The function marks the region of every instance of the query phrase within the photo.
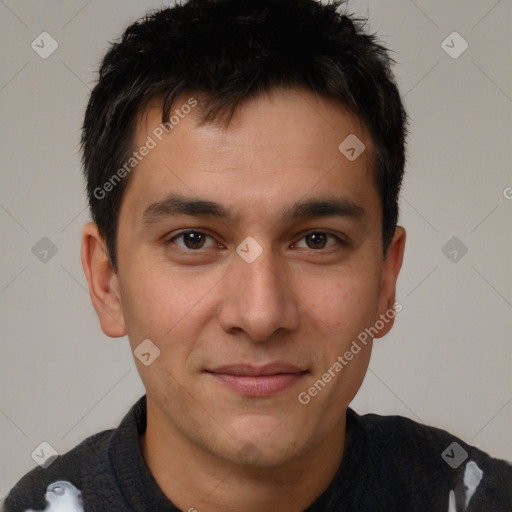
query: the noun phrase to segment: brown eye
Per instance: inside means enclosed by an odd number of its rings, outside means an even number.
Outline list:
[[[182,249],[187,250],[196,250],[203,249],[214,246],[215,242],[212,237],[206,234],[199,231],[185,231],[187,232],[182,232],[170,239],[167,243],[170,244],[175,244]],[[212,240],[209,246],[205,245],[208,239]],[[179,240],[182,243],[178,243]]]
[[[205,234],[192,232],[182,235],[185,246],[190,249],[198,249],[203,247],[205,239]]]
[[[314,233],[307,235],[305,238],[309,247],[309,248],[318,249],[325,248],[325,246],[327,242],[327,235],[324,233]]]
[[[344,245],[344,242],[338,237],[332,234],[324,232],[312,232],[302,237],[300,241],[305,240],[305,245],[296,244],[296,247],[317,250],[329,248],[333,246],[337,243]],[[330,239],[335,241],[328,245]]]

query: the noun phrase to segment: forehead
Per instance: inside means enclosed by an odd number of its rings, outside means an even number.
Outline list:
[[[151,148],[133,169],[123,202],[128,204],[131,214],[139,217],[147,206],[173,192],[183,195],[209,197],[239,212],[254,212],[250,205],[258,205],[260,212],[282,211],[288,200],[316,194],[325,196],[326,192],[350,195],[355,202],[372,200],[378,203],[372,165],[373,145],[365,126],[359,119],[335,102],[315,95],[306,90],[276,90],[247,101],[238,108],[228,124],[218,121],[200,124],[202,112],[200,98],[193,95],[179,97],[172,106],[170,123],[163,127],[161,101],[152,101],[137,123],[133,147],[136,151],[146,146]],[[356,159],[346,158],[355,156],[346,149],[356,151]]]

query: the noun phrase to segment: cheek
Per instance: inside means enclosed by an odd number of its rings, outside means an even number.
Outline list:
[[[205,322],[212,313],[208,309],[208,302],[204,295],[214,285],[208,286],[210,280],[205,277],[193,277],[171,272],[164,265],[156,264],[148,265],[146,269],[131,272],[129,283],[122,286],[123,311],[131,348],[137,356],[136,349],[143,340],[149,339],[159,350],[157,358],[147,366],[136,361],[137,369],[148,392],[154,396],[162,395],[162,401],[168,393],[174,396],[181,391],[181,386],[187,383],[190,355],[197,348]]]
[[[205,314],[204,309],[207,302],[204,298],[206,292],[214,286],[216,280],[207,275],[174,272],[164,263],[148,263],[147,268],[134,269],[128,274],[129,278],[121,288],[123,313],[130,339],[142,336],[146,338],[154,338],[156,342],[163,343],[164,339],[181,338],[186,338],[194,333],[200,325],[199,318]]]
[[[205,352],[204,345],[216,316],[219,303],[223,299],[222,288],[226,281],[226,269],[218,268],[207,271],[199,267],[195,269],[177,270],[167,261],[150,261],[148,257],[147,264],[127,267],[129,279],[122,283],[123,313],[132,351],[145,339],[149,339],[156,344],[161,354],[151,366],[146,367],[137,363],[139,373],[147,386],[158,381],[169,382],[175,378],[184,384],[198,365],[197,355]],[[171,375],[165,375],[166,370]]]
[[[334,338],[344,340],[351,336],[356,336],[363,329],[373,322],[377,313],[379,290],[379,279],[377,273],[370,268],[354,269],[347,268],[339,271],[321,275],[309,275],[300,281],[301,291],[300,295],[308,309],[313,313],[313,317],[327,329]]]

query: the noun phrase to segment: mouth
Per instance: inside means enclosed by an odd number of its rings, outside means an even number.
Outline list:
[[[259,367],[248,365],[228,365],[219,367],[205,371],[220,383],[229,389],[239,394],[250,397],[263,397],[277,394],[285,390],[298,383],[309,371],[287,363],[274,363]]]

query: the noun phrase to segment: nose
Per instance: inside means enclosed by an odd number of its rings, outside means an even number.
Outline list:
[[[269,339],[278,329],[291,330],[297,328],[300,318],[300,300],[289,277],[284,264],[279,264],[270,249],[265,249],[255,261],[248,262],[236,254],[233,267],[226,277],[224,292],[219,314],[220,323],[225,332],[234,333],[243,330],[251,340],[261,342]]]

